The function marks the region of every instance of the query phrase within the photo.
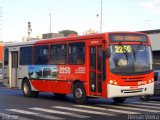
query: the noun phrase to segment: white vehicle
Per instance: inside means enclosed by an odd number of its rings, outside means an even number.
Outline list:
[[[4,82],[3,81],[3,76],[2,69],[0,69],[0,83]]]
[[[2,63],[0,61],[0,83],[3,83],[3,78],[2,67]]]
[[[154,95],[152,96],[160,96],[160,70],[155,70],[154,73]],[[143,95],[145,96],[140,96],[141,100],[145,101],[149,100],[150,96],[151,95]]]

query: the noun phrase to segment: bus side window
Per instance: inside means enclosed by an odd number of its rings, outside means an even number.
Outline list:
[[[158,72],[154,72],[154,81],[158,81],[158,75],[159,73]]]
[[[4,52],[4,65],[7,66],[8,64],[9,51],[7,47]]]
[[[67,49],[66,44],[54,44],[56,45],[51,45],[50,61],[50,64],[66,64],[66,47]]]
[[[21,47],[20,50],[20,65],[31,65],[32,63],[32,46],[28,46],[26,47]]]
[[[34,50],[34,64],[36,64],[40,65],[41,63],[41,65],[46,64],[48,64],[48,45],[44,45],[42,46],[36,46]]]
[[[70,43],[69,46],[69,51],[68,49],[69,54],[67,55],[69,55],[68,59],[68,63],[70,64],[81,65],[85,63],[85,43],[81,42],[77,42],[79,43]]]

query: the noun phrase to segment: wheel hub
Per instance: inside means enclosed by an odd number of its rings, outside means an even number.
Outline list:
[[[28,83],[24,83],[24,88],[23,88],[26,95],[28,93],[29,89],[28,85],[26,84]]]
[[[82,90],[83,89],[77,88],[75,92],[76,98],[81,98],[82,96]]]

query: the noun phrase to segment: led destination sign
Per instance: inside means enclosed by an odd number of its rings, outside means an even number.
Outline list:
[[[131,42],[129,41],[133,42],[135,41],[136,42],[147,42],[147,36],[146,35],[138,34],[110,34],[110,36],[109,37],[111,42],[116,42],[120,41],[121,42],[125,41],[126,42]]]

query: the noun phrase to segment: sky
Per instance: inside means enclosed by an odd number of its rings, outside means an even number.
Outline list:
[[[102,32],[117,31],[138,31],[147,30],[160,29],[160,0],[5,0],[0,0],[0,41],[8,42],[9,41],[21,41],[24,36],[25,38],[28,34],[27,27],[28,22],[31,22],[31,26],[32,30],[31,37],[36,37],[38,34],[49,33],[50,19],[51,14],[51,32],[57,33],[63,30],[72,30],[76,31],[81,36],[85,30],[92,29],[95,31],[99,32],[100,30],[101,1],[102,1]]]

